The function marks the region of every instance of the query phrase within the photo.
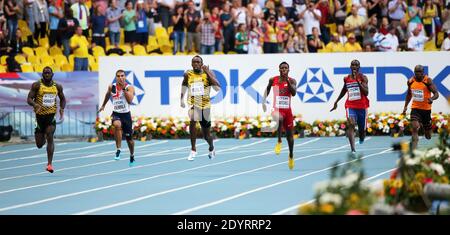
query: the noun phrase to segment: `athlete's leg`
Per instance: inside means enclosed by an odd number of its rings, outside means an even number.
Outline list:
[[[118,150],[121,148],[122,136],[122,125],[120,120],[115,120],[114,119],[113,124],[115,131],[115,138],[116,146]]]
[[[362,144],[364,141],[366,134],[367,110],[365,109],[361,110],[359,110],[357,122],[358,126],[359,139],[359,143]]]
[[[355,141],[354,134],[355,124],[355,120],[354,116],[349,116],[349,118],[347,118],[347,137],[348,137],[352,153],[353,152],[355,152]]]
[[[36,120],[35,137],[35,142],[38,149],[39,147],[39,149],[43,147],[43,144],[44,146],[46,142],[45,137],[45,130],[41,129],[43,128],[43,124],[41,120],[37,117],[36,116]]]
[[[288,143],[289,149],[289,157],[292,158],[293,158],[293,152],[294,142],[293,133],[291,128],[287,128],[286,131],[286,138]]]
[[[190,120],[189,128],[191,144],[191,149],[192,151],[196,152],[196,125],[197,121],[195,112],[194,108],[191,108],[188,113]]]
[[[423,127],[424,133],[425,138],[429,140],[430,139],[431,139],[432,132],[431,117],[431,111],[424,111],[423,114],[422,118],[422,122],[421,122]]]
[[[418,120],[412,120],[411,125],[412,125],[411,134],[411,141],[412,149],[416,149],[418,143],[418,139],[419,139],[418,133],[420,126],[420,125]]]
[[[56,128],[55,125],[48,125],[46,129],[46,133],[47,147],[47,151],[48,165],[51,165],[52,163],[54,151],[54,133]]]

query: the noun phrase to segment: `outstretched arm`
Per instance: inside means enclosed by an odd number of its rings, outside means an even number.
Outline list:
[[[273,84],[273,78],[270,78],[269,82],[264,93],[264,94],[262,102],[263,111],[266,112],[266,101],[267,97],[270,93],[271,88]]]
[[[347,90],[345,83],[344,84],[339,95],[337,99],[334,103],[334,105],[332,109],[331,108],[330,112],[335,110],[337,108],[337,104],[340,100],[346,94]]]
[[[100,112],[104,110],[106,103],[107,103],[111,96],[112,85],[110,84],[108,87],[108,89],[105,95],[105,97],[102,105],[98,112]]]
[[[186,72],[184,75],[184,76],[182,84],[181,91],[180,103],[182,108],[186,107],[185,106],[184,100],[184,96],[188,88],[188,77]]]

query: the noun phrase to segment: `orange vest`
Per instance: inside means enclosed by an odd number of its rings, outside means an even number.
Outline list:
[[[411,109],[431,110],[431,104],[428,103],[428,99],[432,96],[430,90],[427,85],[429,81],[429,77],[425,75],[422,82],[417,82],[413,76],[408,82],[412,97],[412,104]]]

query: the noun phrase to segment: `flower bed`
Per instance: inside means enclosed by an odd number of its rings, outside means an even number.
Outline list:
[[[272,137],[276,135],[274,128],[276,124],[270,116],[264,117],[259,116],[257,117],[241,117],[217,118],[212,120],[212,134],[219,138],[240,137]],[[133,116],[133,121],[134,137],[139,139],[160,138],[185,138],[189,136],[189,122],[188,118],[177,118],[141,117]],[[369,114],[367,125],[367,135],[390,135],[394,136],[405,135],[409,135],[411,123],[409,115],[405,116],[393,113],[381,113],[377,114]],[[300,137],[331,136],[344,136],[347,123],[345,119],[337,120],[317,120],[311,123],[307,123],[303,121],[301,116],[294,117],[294,133]],[[98,134],[105,138],[111,138],[114,133],[110,117],[103,119],[97,118],[95,128]],[[432,124],[433,132],[437,133],[444,129],[448,129],[448,122],[450,115],[438,113],[432,115]]]

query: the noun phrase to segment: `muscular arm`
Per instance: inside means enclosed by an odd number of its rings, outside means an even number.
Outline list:
[[[129,104],[131,104],[133,99],[134,99],[134,93],[135,95],[134,91],[135,91],[133,86],[130,85],[126,90],[124,89],[123,91],[126,99]]]
[[[104,108],[109,99],[110,99],[111,95],[112,86],[111,83],[108,87],[108,89],[105,95],[105,97],[103,103],[101,107]]]
[[[296,94],[296,80],[294,79],[289,79],[289,83],[287,84],[289,84],[288,88],[290,93],[291,93],[292,96],[295,96]]]
[[[215,74],[208,68],[209,69],[204,70],[205,72],[208,76],[208,78],[212,86],[215,91],[219,91],[220,87],[221,88],[220,84],[216,78]]]
[[[65,96],[63,91],[63,87],[59,84],[56,85],[56,86],[58,90],[58,95],[60,102],[60,109],[64,110],[66,105],[66,101]]]
[[[40,83],[38,82],[34,82],[31,87],[30,91],[29,91],[27,99],[27,103],[34,108],[36,107],[37,103],[34,101],[36,97],[36,95],[39,89]]]
[[[264,93],[263,99],[262,103],[263,102],[264,105],[266,102],[267,97],[270,93],[271,88],[273,84],[273,78],[270,78],[269,82]]]
[[[362,92],[365,96],[368,96],[368,80],[366,76],[364,74],[362,77],[362,82],[358,81],[359,86]]]
[[[181,95],[180,100],[181,98],[181,103],[185,102],[183,100],[184,96],[187,91],[188,87],[188,76],[186,72],[184,75],[184,76],[181,89]]]
[[[439,92],[438,92],[436,87],[431,78],[429,78],[429,82],[430,81],[428,85],[428,87],[433,94],[433,96],[429,99],[433,100],[431,102],[439,98]]]
[[[337,104],[344,95],[346,94],[347,90],[345,83],[344,81],[344,84],[338,97],[334,103],[334,105],[332,109],[331,108],[330,112],[336,109],[337,108]]]

